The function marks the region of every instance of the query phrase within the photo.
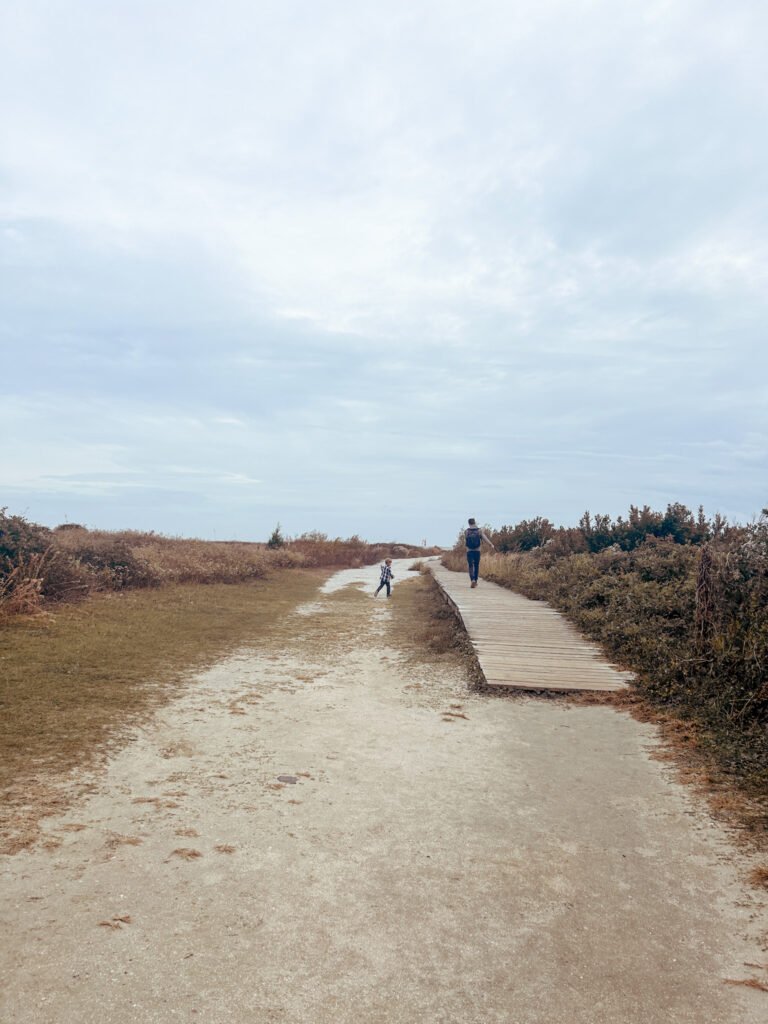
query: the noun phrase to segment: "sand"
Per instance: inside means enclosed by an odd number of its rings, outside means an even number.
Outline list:
[[[371,598],[379,577],[374,568],[342,573],[285,622],[279,639],[238,652],[194,678],[101,772],[92,774],[90,793],[45,826],[49,842],[3,859],[1,1024],[126,1024],[132,1022],[359,1024],[493,1024],[763,1024],[768,1018],[768,993],[725,981],[755,979],[768,984],[768,909],[765,895],[743,883],[750,857],[653,753],[660,745],[656,730],[608,707],[574,707],[563,701],[500,698],[470,691],[459,663],[412,658],[390,626],[407,562],[396,565],[393,598]]]

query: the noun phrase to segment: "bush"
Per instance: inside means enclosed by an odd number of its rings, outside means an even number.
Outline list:
[[[606,514],[592,515],[589,510],[584,513],[577,528],[555,527],[548,519],[541,517],[522,521],[513,526],[503,526],[494,531],[486,530],[497,549],[502,552],[523,552],[546,546],[559,555],[564,556],[584,551],[596,553],[614,546],[627,551],[633,550],[649,538],[669,538],[677,544],[699,545],[728,534],[732,529],[719,514],[708,520],[701,506],[695,516],[685,505],[676,502],[668,505],[665,513],[652,511],[649,506],[631,506],[626,520],[620,516],[614,521]],[[463,542],[463,530],[459,537],[460,547]]]
[[[267,542],[267,547],[271,549],[276,549],[284,547],[286,542],[280,531],[280,523],[278,522]]]
[[[625,534],[603,517],[584,517],[579,532],[590,550],[566,554],[556,532],[552,542],[531,550],[482,556],[482,576],[534,599],[544,599],[569,616],[587,634],[599,641],[615,660],[636,672],[640,690],[654,703],[701,724],[704,737],[727,767],[764,789],[768,784],[768,629],[768,510],[751,527],[727,527],[691,515],[683,506],[670,505],[665,515],[651,514],[646,509],[630,516]],[[465,570],[463,552],[455,550],[443,559],[450,568]]]
[[[340,567],[369,565],[392,553],[406,557],[436,551],[395,544],[371,544],[357,537],[331,539],[314,531],[291,541],[283,537],[278,523],[268,543],[218,542],[166,537],[152,532],[89,530],[76,524],[64,524],[52,531],[17,516],[8,516],[6,508],[0,511],[0,619],[36,611],[42,604],[82,597],[92,592],[115,591],[173,583],[242,583],[262,578],[272,571],[301,567]]]
[[[50,549],[50,531],[44,527],[29,523],[23,516],[9,516],[5,507],[0,510],[0,622],[12,615],[33,613],[39,606],[43,598],[42,592],[45,572],[52,560]]]
[[[524,520],[513,527],[504,526],[494,534],[493,543],[500,552],[512,551],[526,551],[542,546],[553,537],[556,528],[546,519],[539,516],[529,521]]]
[[[0,510],[0,571],[10,571],[20,560],[36,554],[41,554],[49,548],[51,541],[51,532],[48,528],[28,522],[24,517],[18,515],[12,516],[7,515],[7,506]]]

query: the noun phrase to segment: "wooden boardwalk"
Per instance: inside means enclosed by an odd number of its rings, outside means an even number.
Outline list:
[[[533,601],[495,584],[481,580],[476,589],[471,589],[468,574],[449,571],[436,560],[428,563],[445,596],[463,622],[472,643],[487,685],[530,690],[575,691],[617,691],[625,688],[633,676],[609,664],[598,647],[586,640],[560,613],[544,602]]]

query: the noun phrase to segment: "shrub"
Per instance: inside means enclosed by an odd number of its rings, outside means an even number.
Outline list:
[[[555,527],[548,519],[541,517],[521,521],[513,526],[503,526],[494,531],[486,531],[500,552],[522,552],[546,546],[560,556],[586,551],[596,553],[614,546],[630,551],[650,538],[669,538],[677,544],[701,545],[710,540],[727,536],[731,532],[738,532],[738,528],[729,527],[726,520],[718,514],[709,521],[700,505],[696,516],[681,502],[669,503],[664,513],[652,510],[649,506],[631,506],[626,520],[620,516],[614,521],[608,514],[592,514],[587,510],[580,519],[578,527]],[[463,546],[463,530],[458,541],[459,546]]]
[[[51,531],[47,528],[27,521],[24,517],[18,515],[8,516],[6,507],[0,509],[0,572],[9,571],[22,559],[35,554],[41,554],[49,548],[51,541]]]
[[[217,542],[166,537],[153,532],[89,530],[77,524],[64,524],[52,531],[17,516],[8,516],[6,509],[0,510],[0,619],[37,610],[43,603],[75,599],[97,591],[114,591],[173,583],[242,583],[262,578],[272,571],[301,567],[337,567],[369,565],[392,553],[406,557],[436,551],[395,544],[371,544],[358,537],[329,539],[324,533],[312,532],[290,541],[282,537],[278,523],[269,543]]]
[[[0,622],[12,615],[33,613],[40,606],[45,571],[52,559],[50,548],[50,530],[29,522],[23,516],[9,516],[5,507],[0,510]]]
[[[642,538],[625,533],[621,544],[616,529],[605,518],[585,516],[579,529],[590,550],[567,554],[554,536],[552,543],[529,551],[482,556],[482,576],[534,599],[545,599],[568,616],[586,633],[598,640],[615,660],[636,672],[640,690],[654,703],[702,724],[705,738],[727,766],[761,787],[768,785],[768,680],[764,671],[768,661],[768,510],[751,527],[726,527],[691,515],[683,506],[671,505],[664,516],[643,511],[629,517],[630,530],[646,530]],[[465,570],[463,552],[455,550],[443,559],[450,568]]]
[[[286,542],[281,533],[280,527],[280,523],[278,522],[267,542],[267,547],[271,549],[275,549],[284,547]]]
[[[541,517],[537,517],[529,521],[523,520],[514,527],[503,526],[494,536],[493,542],[499,551],[526,551],[542,546],[555,535],[555,528],[549,520]]]

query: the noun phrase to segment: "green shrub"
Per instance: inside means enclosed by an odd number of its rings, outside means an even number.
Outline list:
[[[0,573],[8,573],[18,564],[19,560],[37,554],[41,554],[49,548],[51,541],[51,531],[47,528],[27,521],[24,517],[18,515],[8,516],[6,507],[0,509]]]
[[[586,551],[594,553],[616,546],[627,551],[632,550],[650,538],[668,538],[678,544],[700,545],[710,540],[726,535],[732,529],[719,514],[708,520],[701,505],[696,515],[680,502],[668,504],[665,513],[651,510],[649,506],[631,506],[626,520],[620,516],[614,521],[608,514],[592,514],[587,510],[581,518],[578,527],[556,527],[547,519],[539,516],[529,520],[523,520],[513,526],[504,525],[497,530],[485,529],[500,552],[522,552],[546,546],[561,556]],[[460,548],[463,544],[463,530],[456,541]]]
[[[285,539],[281,533],[280,523],[278,522],[267,542],[267,547],[271,549],[276,549],[284,547],[286,543]]]

